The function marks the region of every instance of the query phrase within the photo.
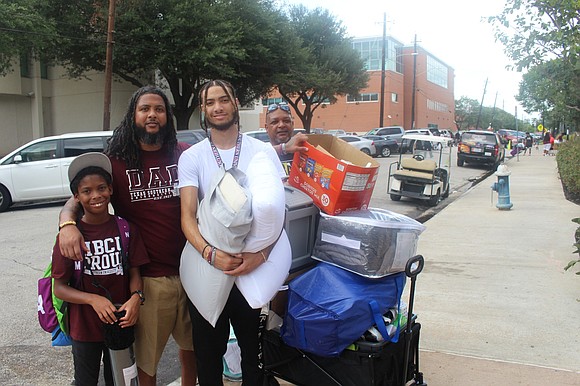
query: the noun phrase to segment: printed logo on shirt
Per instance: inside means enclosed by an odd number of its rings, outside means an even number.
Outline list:
[[[88,275],[100,276],[109,275],[123,275],[123,269],[121,249],[121,243],[120,236],[116,236],[101,240],[84,241],[89,251],[85,256],[85,266],[84,273]]]
[[[137,169],[127,170],[126,173],[128,180],[130,198],[131,202],[150,200],[159,200],[171,198],[179,196],[178,191],[177,164],[172,164],[163,168],[157,167],[149,168],[149,177],[147,181],[143,173]]]

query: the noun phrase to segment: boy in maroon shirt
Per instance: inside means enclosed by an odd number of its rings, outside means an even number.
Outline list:
[[[122,329],[132,326],[137,322],[140,305],[144,302],[140,266],[148,263],[149,259],[142,240],[135,226],[130,224],[129,251],[124,251],[117,221],[108,211],[112,190],[111,165],[108,157],[101,153],[86,153],[76,158],[69,167],[70,187],[76,201],[82,206],[84,213],[77,225],[83,234],[87,251],[82,262],[76,262],[61,255],[57,237],[52,257],[52,276],[54,280],[54,292],[56,296],[69,303],[69,332],[71,336],[74,361],[75,383],[79,385],[98,385],[101,357],[104,363],[104,377],[107,385],[113,385],[111,366],[108,350],[104,344],[103,325],[117,323]],[[75,264],[83,264],[79,283],[74,278]],[[123,317],[117,318],[116,313],[124,313]]]

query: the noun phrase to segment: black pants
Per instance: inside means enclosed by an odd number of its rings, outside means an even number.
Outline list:
[[[72,350],[74,362],[74,377],[76,386],[97,386],[99,379],[99,372],[102,358],[104,365],[104,378],[107,386],[114,386],[109,353],[103,342],[81,342],[72,340]]]
[[[234,330],[241,352],[241,362],[243,381],[243,386],[262,386],[263,374],[258,365],[258,333],[260,309],[252,309],[235,285],[231,291],[224,309],[217,322],[215,328],[203,318],[192,303],[188,301],[193,329],[193,342],[197,360],[198,381],[200,386],[218,386],[223,385],[222,375],[223,371],[223,365],[222,358],[226,351],[230,328],[230,321]]]

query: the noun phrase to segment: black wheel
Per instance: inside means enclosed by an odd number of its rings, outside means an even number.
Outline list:
[[[429,206],[435,207],[440,201],[441,199],[441,194],[439,189],[438,189],[435,195],[431,197],[428,201]]]
[[[464,160],[459,158],[457,160],[457,166],[458,166],[462,167],[464,164]]]
[[[384,157],[390,157],[391,153],[391,152],[390,148],[386,147],[384,147],[381,151],[381,156]]]
[[[8,190],[4,186],[0,185],[0,212],[2,212],[8,209],[8,208],[11,204],[12,203],[10,194]]]
[[[394,194],[390,194],[390,196],[391,200],[395,201],[399,201],[401,200],[401,196],[399,195]]]
[[[369,155],[369,157],[371,153],[369,149],[365,148],[361,149],[361,151],[367,155]]]

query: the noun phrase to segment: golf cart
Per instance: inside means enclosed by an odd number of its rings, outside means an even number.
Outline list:
[[[402,138],[403,142],[413,143],[412,156],[399,153],[399,160],[390,164],[387,191],[393,201],[399,201],[403,196],[427,201],[430,206],[436,206],[440,201],[449,196],[450,182],[451,150],[448,138],[444,137],[413,134],[405,134]]]

